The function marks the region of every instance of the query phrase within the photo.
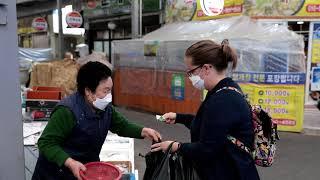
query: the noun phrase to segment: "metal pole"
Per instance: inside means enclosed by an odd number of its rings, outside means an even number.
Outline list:
[[[309,86],[310,88],[310,84],[311,78],[310,80],[311,75],[311,71],[312,55],[312,47],[313,35],[314,23],[312,22],[310,22],[309,29],[309,37],[308,48],[307,65],[306,81],[305,90],[305,104],[312,104],[309,99],[309,95],[310,91]]]
[[[59,21],[59,29],[58,44],[58,56],[61,60],[63,57],[63,35],[62,20],[62,4],[61,0],[57,0],[58,17]]]
[[[23,141],[23,127],[21,109],[19,74],[19,66],[17,54],[18,54],[17,24],[16,1],[10,0],[5,0],[7,1],[0,0],[0,52],[1,56],[0,75],[0,81],[2,85],[0,96],[0,120],[1,124],[0,129],[0,180],[25,180]]]
[[[139,4],[140,2],[139,7],[139,36],[141,39],[142,35],[142,0],[139,0]]]
[[[110,64],[112,62],[111,59],[111,50],[112,52],[111,45],[111,40],[112,36],[111,35],[112,31],[113,30],[109,29],[109,53],[108,57]]]
[[[131,29],[132,37],[133,39],[138,38],[139,34],[139,0],[131,0]]]
[[[164,22],[163,21],[164,17],[163,19],[164,12],[162,11],[164,11],[162,6],[163,6],[162,2],[163,4],[163,0],[160,0],[159,3],[159,8],[160,12],[159,19],[159,24],[162,26]]]

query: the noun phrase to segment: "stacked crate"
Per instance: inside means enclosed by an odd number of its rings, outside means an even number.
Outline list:
[[[54,108],[61,99],[62,97],[62,89],[58,87],[51,87],[37,86],[32,88],[32,91],[28,91],[26,97],[26,112],[31,115],[32,119],[35,120],[42,121],[46,121],[50,119],[50,116]]]

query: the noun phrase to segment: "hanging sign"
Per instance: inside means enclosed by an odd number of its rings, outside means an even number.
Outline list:
[[[75,11],[68,13],[66,16],[66,22],[68,26],[68,27],[73,28],[79,28],[81,27],[83,23],[83,19],[80,13],[76,11]]]
[[[48,25],[46,19],[42,17],[38,17],[34,19],[33,18],[32,25],[32,26],[35,30],[40,31],[47,31]]]
[[[171,95],[172,99],[179,100],[183,101],[185,97],[185,82],[184,75],[180,74],[173,74],[171,82]]]
[[[313,67],[312,70],[311,86],[311,91],[320,91],[320,67]]]

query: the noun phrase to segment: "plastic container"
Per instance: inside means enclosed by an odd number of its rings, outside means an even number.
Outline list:
[[[58,87],[48,87],[40,86],[36,86],[32,88],[34,90],[27,92],[27,96],[26,99],[42,99],[57,100],[61,100],[62,98],[62,89]]]
[[[85,164],[85,165],[87,169],[84,173],[84,171],[80,171],[80,175],[83,180],[121,180],[119,179],[123,176],[122,175],[119,169],[115,166],[109,163],[101,162],[93,162]]]

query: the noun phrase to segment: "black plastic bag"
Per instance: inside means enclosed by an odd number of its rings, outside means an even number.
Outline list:
[[[151,180],[154,173],[161,163],[165,155],[166,154],[161,151],[157,151],[159,152],[150,152],[145,156],[146,166],[145,174],[144,175],[143,180]]]
[[[190,160],[188,160],[181,155],[176,153],[175,153],[171,156],[170,163],[171,164],[170,169],[175,173],[171,173],[171,176],[172,174],[174,178],[171,179],[175,180],[200,180],[200,178],[198,175],[194,166],[194,163]]]
[[[143,180],[200,180],[199,176],[197,175],[196,171],[193,166],[193,163],[182,157],[180,154],[176,153],[169,153],[171,152],[172,144],[171,144],[166,152],[164,153],[160,151],[158,152],[150,152],[145,156],[146,164],[146,170],[144,175]]]

